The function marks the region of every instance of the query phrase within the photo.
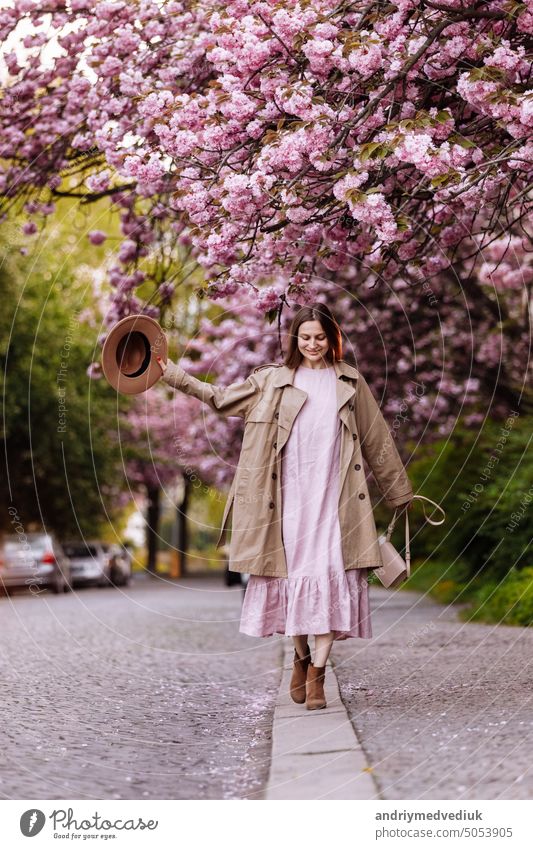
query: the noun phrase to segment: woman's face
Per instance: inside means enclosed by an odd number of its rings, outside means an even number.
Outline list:
[[[319,364],[321,360],[324,360],[329,347],[329,342],[320,322],[317,320],[303,322],[299,327],[297,340],[299,349],[304,359],[303,364],[309,367]]]

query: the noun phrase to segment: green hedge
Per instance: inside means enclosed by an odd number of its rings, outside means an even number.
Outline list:
[[[533,416],[511,416],[504,422],[487,421],[482,428],[473,430],[459,423],[450,436],[427,445],[412,447],[416,458],[407,468],[415,493],[427,496],[443,506],[446,512],[445,524],[433,526],[423,521],[421,502],[410,508],[412,575],[403,587],[427,593],[442,603],[467,603],[460,613],[460,618],[520,625],[533,625],[533,556],[531,552],[531,504],[533,500],[533,459],[531,448]],[[391,514],[380,507],[376,512],[377,528],[384,529]],[[392,542],[403,552],[403,522],[399,522]]]
[[[494,584],[488,583],[481,587],[472,602],[470,609],[464,612],[460,618],[502,624],[528,626],[533,625],[533,567],[527,567],[520,570],[512,569],[500,583]]]
[[[482,430],[474,432],[460,425],[446,440],[438,441],[425,450],[424,455],[409,465],[409,475],[415,491],[440,503],[446,511],[446,520],[443,526],[420,525],[421,509],[418,505],[410,510],[415,528],[412,537],[413,556],[434,558],[440,561],[460,563],[462,579],[496,583],[503,579],[512,568],[520,569],[533,564],[533,557],[530,552],[530,506],[533,499],[533,457],[530,448],[533,429],[533,417],[522,416],[501,423],[487,422]]]

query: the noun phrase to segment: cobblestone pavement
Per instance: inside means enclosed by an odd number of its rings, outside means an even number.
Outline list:
[[[85,588],[59,597],[49,593],[34,597],[26,591],[0,599],[2,652],[0,662],[4,724],[0,761],[0,798],[79,799],[200,799],[257,797],[267,781],[270,758],[272,715],[281,677],[282,643],[280,639],[263,640],[238,634],[242,589],[224,587],[221,579],[192,579],[172,584],[139,577],[129,589]]]
[[[425,597],[407,591],[391,591],[371,586],[372,640],[351,639],[334,644],[331,657],[340,686],[341,695],[373,772],[379,799],[529,799],[533,797],[533,629],[459,622],[454,609],[437,605]]]

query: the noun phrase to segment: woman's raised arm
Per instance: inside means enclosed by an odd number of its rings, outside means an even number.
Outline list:
[[[217,413],[223,416],[245,416],[257,401],[261,390],[254,375],[250,374],[244,382],[236,383],[224,387],[202,381],[193,376],[189,375],[186,371],[169,359],[165,364],[159,356],[156,358],[162,370],[162,379],[170,386],[198,399],[207,404]]]

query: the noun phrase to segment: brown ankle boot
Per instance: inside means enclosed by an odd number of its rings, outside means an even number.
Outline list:
[[[306,688],[306,706],[309,710],[324,708],[327,706],[324,690],[325,671],[326,667],[317,667],[310,663],[307,671]]]
[[[293,670],[290,683],[290,695],[293,701],[299,704],[303,704],[306,700],[306,680],[308,667],[311,661],[310,648],[306,645],[304,658],[300,658],[296,650],[294,651]]]

